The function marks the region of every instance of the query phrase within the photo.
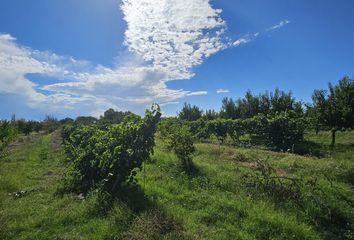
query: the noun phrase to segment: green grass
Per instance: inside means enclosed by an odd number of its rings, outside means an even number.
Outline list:
[[[138,176],[139,185],[124,193],[106,208],[95,192],[80,201],[77,196],[68,194],[60,195],[56,194],[66,169],[63,152],[52,147],[52,141],[56,135],[39,136],[37,141],[18,147],[5,158],[0,160],[0,239],[354,239],[354,195],[353,191],[354,159],[354,132],[338,132],[337,141],[338,145],[333,149],[329,147],[330,133],[324,132],[318,135],[308,134],[309,145],[317,150],[304,156],[286,153],[279,153],[257,148],[236,148],[211,144],[197,144],[197,150],[193,159],[197,172],[193,175],[185,174],[177,158],[167,150],[162,141],[158,138],[155,154]],[[250,180],[257,183],[257,162],[266,160],[275,170],[274,175],[299,178],[304,182],[311,180],[316,181],[315,188],[305,186],[300,188],[302,197],[299,204],[278,190],[260,189],[256,191],[245,184],[244,176],[250,173]],[[27,191],[23,196],[17,197],[8,194],[21,191]],[[286,190],[293,193],[289,186],[285,185]]]

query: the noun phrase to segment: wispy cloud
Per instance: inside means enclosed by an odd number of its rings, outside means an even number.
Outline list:
[[[218,94],[227,93],[231,92],[229,90],[225,89],[219,89],[215,92]]]
[[[250,42],[252,39],[251,37],[245,36],[243,37],[239,39],[238,39],[232,43],[232,46],[236,47]]]
[[[280,23],[269,28],[266,30],[269,31],[274,30],[285,26],[286,25],[290,23],[290,21],[288,20],[284,20],[280,22]]]
[[[290,21],[288,20],[282,20],[281,22],[275,25],[270,27],[263,31],[254,33],[252,34],[247,34],[236,40],[228,44],[229,47],[237,47],[248,43],[252,41],[262,34],[275,30],[281,28],[290,23]]]

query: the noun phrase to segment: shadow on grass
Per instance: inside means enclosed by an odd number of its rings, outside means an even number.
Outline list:
[[[109,193],[102,190],[94,190],[88,193],[83,200],[91,202],[90,206],[88,210],[88,214],[93,217],[105,217],[109,215],[111,211],[117,204],[124,205],[132,214],[137,215],[143,212],[148,210],[157,208],[156,202],[149,198],[145,195],[143,189],[139,185],[133,184],[126,184],[118,190],[113,193]]]
[[[353,187],[354,185],[354,167],[350,167],[352,168],[346,169],[347,170],[343,172],[343,173],[339,175],[339,179],[343,181],[344,182],[351,184]]]
[[[94,207],[89,214],[94,217],[113,217],[115,222],[119,225],[120,230],[118,234],[119,238],[118,239],[136,240],[145,239],[190,239],[180,223],[168,215],[162,208],[158,206],[155,200],[146,196],[143,190],[139,185],[133,184],[127,184],[119,189],[113,196],[103,194],[99,194]]]
[[[319,158],[321,158],[325,156],[326,154],[326,146],[322,144],[317,143],[310,141],[302,141],[304,142],[295,145],[295,153],[301,155],[306,155],[313,156]]]
[[[191,159],[188,163],[183,163],[180,167],[181,171],[184,171],[188,176],[193,178],[194,177],[202,176],[203,174],[201,170],[196,165]]]
[[[305,141],[295,146],[295,153],[301,155],[308,155],[313,156],[318,158],[322,158],[337,153],[343,153],[348,152],[354,149],[354,144],[337,144],[333,147],[329,145],[325,144],[321,144],[310,141]]]
[[[138,185],[134,184],[130,184],[125,186],[124,186],[115,194],[114,199],[114,200],[118,200],[124,202],[134,213],[138,213],[151,209],[157,208],[157,206],[156,202],[146,196],[143,189]]]

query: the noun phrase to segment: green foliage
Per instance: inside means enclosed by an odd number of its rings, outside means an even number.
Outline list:
[[[190,104],[184,103],[184,105],[182,109],[178,114],[179,119],[189,121],[195,121],[201,118],[202,116],[203,111],[196,106],[191,106]]]
[[[314,199],[314,195],[319,193],[319,186],[315,179],[307,179],[285,176],[281,176],[277,174],[275,168],[269,164],[269,160],[264,160],[256,159],[254,162],[255,167],[255,171],[243,175],[242,178],[243,183],[253,196],[260,196],[264,194],[273,198],[277,201],[291,201],[297,206],[303,208],[306,201]]]
[[[228,128],[228,123],[226,120],[222,119],[216,119],[218,120],[210,121],[208,124],[208,128],[211,132],[213,134],[216,136],[220,144],[224,143],[225,140],[227,136]]]
[[[97,118],[90,116],[80,116],[75,119],[75,124],[80,125],[88,125],[96,123],[98,121]]]
[[[43,129],[43,126],[41,122],[36,121],[32,121],[32,128],[31,126],[32,131],[37,132],[37,133]]]
[[[290,92],[287,93],[278,89],[276,89],[271,93],[266,92],[265,94],[254,95],[249,91],[246,92],[245,97],[234,100],[231,98],[224,98],[222,101],[222,107],[220,112],[220,116],[226,119],[251,118],[260,114],[266,115],[289,111],[294,111],[299,117],[303,115],[302,103],[297,101],[292,97],[292,93]]]
[[[245,135],[249,135],[257,144],[264,144],[276,150],[280,150],[284,151],[293,149],[295,144],[302,143],[305,126],[303,118],[299,118],[293,110],[288,112],[282,112],[271,115],[265,116],[261,114],[251,118],[231,120],[232,119],[218,119],[210,121],[206,121],[200,120],[192,122],[188,122],[192,133],[199,139],[205,139],[213,135],[217,138],[220,144],[223,144],[228,136],[230,137],[235,145],[240,144],[240,138]]]
[[[1,157],[2,153],[7,146],[15,137],[17,133],[15,126],[11,122],[4,120],[6,121],[0,121],[0,155]]]
[[[214,110],[206,110],[202,117],[202,119],[207,121],[211,120],[215,120],[215,119],[219,118],[219,116],[220,114]]]
[[[105,111],[103,116],[101,116],[99,121],[102,123],[109,124],[118,124],[123,122],[124,121],[138,121],[140,117],[137,115],[133,113],[128,111],[129,112],[116,111],[112,108]]]
[[[268,120],[268,127],[267,140],[269,141],[270,145],[276,147],[277,150],[290,150],[294,151],[294,145],[302,141],[304,132],[305,125],[304,124],[304,120],[300,118],[295,118],[290,116],[290,113],[281,113],[276,115],[272,118]]]
[[[332,195],[333,187],[333,183],[320,183],[318,179],[318,175],[305,177],[287,176],[279,175],[274,167],[269,163],[269,159],[265,160],[255,159],[254,164],[255,168],[252,172],[242,175],[241,179],[243,183],[248,190],[251,198],[271,198],[280,205],[288,206],[290,204],[294,206],[301,212],[316,222],[316,223],[328,228],[330,226],[332,232],[338,231],[337,234],[342,235],[343,239],[350,239],[353,235],[351,223],[352,213],[346,210],[350,201],[347,197],[341,196],[346,199],[344,202],[333,200]],[[329,189],[329,184],[332,185]]]
[[[220,116],[223,118],[228,119],[236,119],[241,117],[241,115],[238,107],[235,102],[232,98],[224,98],[222,101],[222,107],[220,112]]]
[[[313,101],[313,105],[310,112],[312,116],[312,118],[316,119],[316,125],[322,125],[331,129],[332,133],[332,145],[336,144],[335,143],[335,134],[337,130],[354,129],[354,80],[345,77],[340,80],[338,84],[336,85],[329,84],[329,90],[328,95],[325,90],[315,90],[312,97]]]
[[[58,129],[60,126],[60,122],[55,118],[51,116],[46,116],[46,117],[42,123],[42,129],[47,133],[51,133]]]
[[[23,119],[18,119],[20,120],[16,120],[16,125],[19,132],[24,134],[27,135],[32,131],[30,123]]]
[[[39,132],[41,129],[42,131],[42,123],[41,123],[37,121],[33,121],[29,120],[30,121],[23,119],[19,119],[17,120],[13,120],[12,123],[16,126],[18,133],[22,133],[26,135],[28,135],[32,132]]]
[[[0,164],[0,239],[143,239],[238,239],[242,240],[267,239],[291,240],[318,239],[330,240],[335,239],[352,240],[354,232],[354,213],[353,208],[354,196],[350,179],[353,175],[354,132],[338,132],[337,146],[329,149],[330,133],[324,131],[317,135],[305,135],[306,139],[322,146],[326,156],[321,158],[268,151],[255,147],[251,149],[228,147],[221,148],[214,144],[195,144],[197,150],[192,162],[202,171],[192,178],[176,168],[177,161],[173,152],[166,151],[165,143],[157,138],[153,160],[146,164],[146,184],[141,194],[131,194],[134,189],[139,189],[139,185],[133,188],[125,189],[122,195],[126,200],[119,198],[104,203],[110,206],[109,210],[102,208],[102,197],[94,190],[82,199],[82,195],[72,194],[57,195],[55,193],[68,167],[62,163],[66,155],[52,147],[58,132],[48,135],[35,135],[33,140],[17,146],[15,151],[11,151]],[[301,198],[297,198],[296,187],[291,188],[292,180],[281,179],[282,188],[279,182],[263,187],[258,188],[258,192],[250,185],[245,184],[242,177],[246,174],[259,177],[249,179],[250,183],[256,183],[263,178],[260,166],[254,162],[258,159],[267,159],[272,169],[270,177],[286,177],[299,179],[299,184],[305,183],[301,189]],[[312,187],[305,184],[312,179],[316,179],[315,192],[309,191]],[[139,184],[144,177],[142,172],[138,172],[137,177]],[[12,193],[26,191],[20,198]],[[299,207],[297,199],[302,199]]]
[[[197,139],[204,140],[209,139],[211,135],[212,131],[210,128],[212,126],[208,123],[211,121],[205,121],[204,119],[200,119],[197,121],[189,122],[187,123],[189,127],[191,132]]]
[[[123,122],[132,122],[137,123],[137,122],[141,121],[141,117],[140,116],[130,112],[127,112],[124,117]]]
[[[69,124],[73,124],[74,122],[75,121],[71,118],[67,117],[68,118],[61,119],[60,122],[59,120],[60,124],[64,125]]]
[[[185,170],[189,173],[191,173],[193,169],[192,159],[192,155],[195,151],[194,142],[194,140],[189,128],[185,125],[178,129],[175,129],[169,136],[168,141],[168,145],[169,149],[172,149],[178,158],[181,162]]]
[[[99,188],[110,193],[116,192],[126,182],[134,182],[137,169],[141,168],[143,162],[147,160],[153,151],[154,143],[154,135],[156,127],[160,119],[160,113],[158,108],[151,111],[146,111],[145,117],[138,122],[125,122],[120,124],[109,126],[104,130],[100,129],[97,125],[82,125],[65,127],[64,132],[66,151],[71,160],[71,170],[66,182],[66,187],[74,191],[86,193],[91,190]]]
[[[185,121],[183,121],[177,118],[171,117],[167,118],[162,118],[158,125],[158,131],[161,137],[165,139],[168,139],[169,135],[173,133],[175,130],[181,127],[185,124]]]
[[[226,122],[227,126],[227,132],[230,137],[235,145],[239,143],[240,141],[240,137],[244,135],[247,131],[246,128],[245,124],[246,126],[247,121],[243,120],[239,119],[241,120],[229,120]]]

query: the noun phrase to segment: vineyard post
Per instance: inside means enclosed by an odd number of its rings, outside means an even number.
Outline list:
[[[143,163],[144,180],[144,193],[146,190],[146,173],[145,160]]]

